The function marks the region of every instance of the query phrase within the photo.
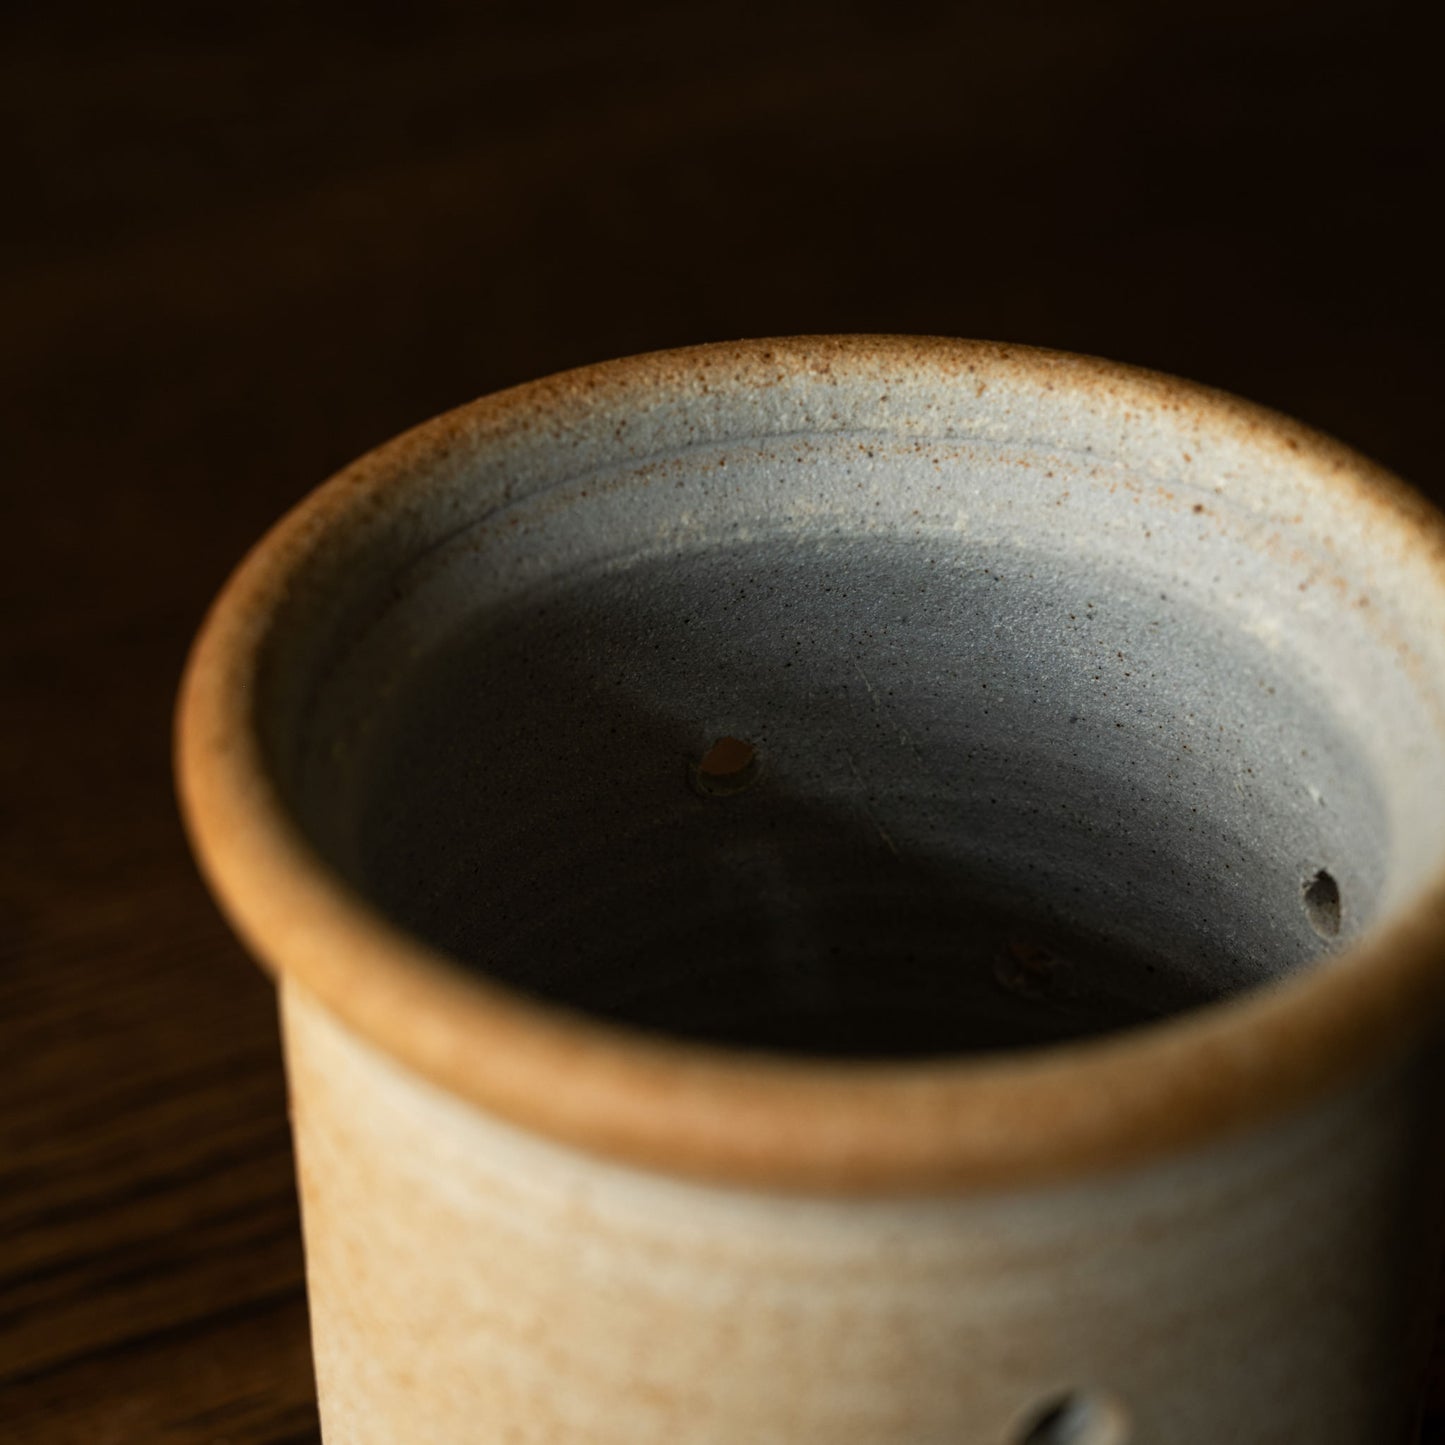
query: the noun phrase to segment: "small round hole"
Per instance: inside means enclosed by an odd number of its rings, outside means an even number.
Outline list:
[[[1129,1445],[1130,1433],[1127,1414],[1117,1402],[1103,1395],[1092,1393],[1074,1392],[1053,1400],[1034,1415],[1029,1426],[1017,1437],[1016,1445]]]
[[[1321,938],[1332,938],[1338,935],[1341,925],[1341,897],[1338,884],[1332,874],[1325,869],[1321,869],[1303,885],[1303,900],[1306,913],[1312,928]]]
[[[693,788],[706,797],[724,796],[742,791],[755,781],[759,768],[756,750],[750,742],[730,736],[717,739],[698,761],[691,765],[689,775]]]

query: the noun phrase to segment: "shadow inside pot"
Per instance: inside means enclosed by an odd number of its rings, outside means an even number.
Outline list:
[[[1087,576],[992,565],[873,537],[809,550],[765,541],[606,570],[493,615],[427,657],[376,724],[348,801],[327,823],[330,853],[384,911],[420,936],[510,986],[615,1023],[730,1047],[856,1058],[909,1058],[1031,1048],[1105,1033],[1206,1004],[1303,966],[1358,934],[1379,874],[1380,802],[1311,684],[1203,612],[1142,585],[1096,604]]]

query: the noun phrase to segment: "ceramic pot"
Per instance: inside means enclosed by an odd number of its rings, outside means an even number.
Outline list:
[[[179,708],[179,790],[200,863],[232,923],[281,986],[323,1426],[329,1445],[479,1441],[686,1445],[1377,1445],[1410,1437],[1440,1197],[1438,1043],[1445,981],[1445,524],[1420,499],[1355,454],[1283,418],[1198,386],[1094,360],[1017,348],[918,338],[810,338],[698,348],[606,364],[501,393],[428,423],[362,459],[297,507],[237,570],[196,643]]]

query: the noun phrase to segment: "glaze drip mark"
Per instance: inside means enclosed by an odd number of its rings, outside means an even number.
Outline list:
[[[744,791],[755,782],[761,768],[755,747],[746,741],[729,735],[716,740],[703,756],[689,767],[689,781],[696,792],[706,797],[728,796]]]

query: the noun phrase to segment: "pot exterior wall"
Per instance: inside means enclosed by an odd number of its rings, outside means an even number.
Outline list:
[[[346,1029],[298,983],[281,988],[322,1417],[327,1445],[482,1442],[548,1445],[1015,1445],[1066,1438],[1078,1445],[1382,1445],[1410,1439],[1412,1393],[1432,1275],[1425,1261],[1438,1201],[1436,1071],[1430,1059],[1400,1060],[1302,1112],[1131,1171],[1020,1191],[895,1198],[769,1194],[644,1172],[528,1135],[422,1080]],[[1029,1435],[1041,1413],[1068,1397],[1078,1402],[1075,1434]]]

